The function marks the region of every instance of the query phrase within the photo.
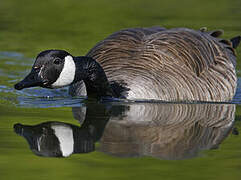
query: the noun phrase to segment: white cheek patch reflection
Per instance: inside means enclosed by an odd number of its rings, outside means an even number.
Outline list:
[[[60,148],[64,157],[66,157],[72,154],[74,150],[74,140],[72,128],[67,126],[58,125],[54,125],[50,127],[54,130],[54,133],[58,139],[60,144]]]
[[[66,56],[65,59],[64,66],[58,78],[52,85],[53,88],[56,88],[65,86],[70,85],[73,81],[75,76],[75,72],[76,68],[75,63],[72,57],[70,56]]]
[[[38,151],[41,151],[41,145],[40,147],[42,136],[41,137],[37,139],[37,143]]]

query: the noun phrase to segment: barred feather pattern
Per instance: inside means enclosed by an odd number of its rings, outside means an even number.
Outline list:
[[[217,38],[222,33],[216,32],[210,32],[200,31],[184,28],[167,29],[156,27],[150,28],[137,28],[122,30],[111,35],[99,43],[86,54],[99,62],[104,70],[110,83],[115,82],[120,83],[129,90],[124,92],[119,92],[119,97],[124,97],[130,99],[157,99],[169,101],[191,100],[208,101],[230,101],[234,95],[236,90],[237,80],[235,68],[236,64],[236,59],[232,45],[229,41]]]

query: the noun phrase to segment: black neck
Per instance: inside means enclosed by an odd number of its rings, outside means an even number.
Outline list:
[[[81,125],[81,127],[73,126],[72,126],[74,133],[74,153],[79,153],[90,152],[95,150],[95,143],[99,141],[101,138],[104,132],[106,126],[110,118],[110,115],[109,108],[101,103],[87,103],[86,105],[87,109],[86,114],[81,114],[83,115],[85,120],[84,121]],[[78,112],[75,108],[72,109],[73,113],[72,114],[81,112],[81,108],[78,108]],[[76,118],[79,115],[75,115]]]
[[[81,57],[75,57],[76,68],[75,81],[76,82],[82,80],[83,80],[85,84],[88,97],[93,98],[110,97],[114,97],[114,95],[104,71],[100,64],[90,57],[87,57],[83,56]]]

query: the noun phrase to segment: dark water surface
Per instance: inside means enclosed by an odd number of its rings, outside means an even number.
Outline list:
[[[176,103],[138,100],[138,102],[94,102],[83,97],[71,98],[68,94],[67,88],[53,90],[37,88],[25,89],[21,91],[15,91],[12,86],[28,73],[36,55],[42,50],[54,48],[65,49],[75,55],[83,55],[99,41],[115,31],[129,27],[144,27],[158,25],[169,28],[176,27],[188,27],[196,29],[205,26],[209,29],[221,29],[225,31],[224,38],[229,38],[241,34],[241,0],[197,1],[185,0],[181,2],[176,0],[161,1],[149,0],[151,1],[137,0],[124,1],[116,0],[111,1],[105,0],[100,1],[94,0],[87,1],[63,0],[56,1],[2,0],[0,4],[0,179],[87,179],[201,179],[228,179],[237,180],[241,179],[241,81],[239,77],[237,92],[232,103]],[[237,51],[238,60],[237,73],[240,77],[241,61],[241,47]]]

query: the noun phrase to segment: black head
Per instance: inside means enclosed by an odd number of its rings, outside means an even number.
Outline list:
[[[20,82],[14,85],[15,89],[20,90],[25,88],[39,86],[47,88],[56,88],[65,86],[70,84],[73,82],[75,75],[75,63],[72,56],[67,52],[63,50],[48,50],[41,52],[37,57],[30,73]]]

